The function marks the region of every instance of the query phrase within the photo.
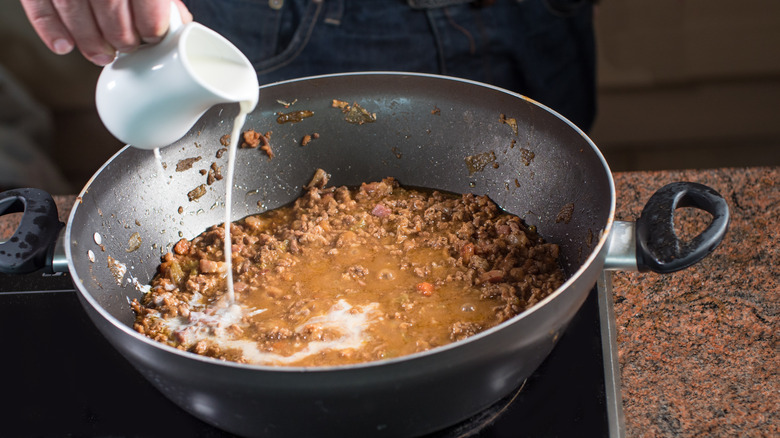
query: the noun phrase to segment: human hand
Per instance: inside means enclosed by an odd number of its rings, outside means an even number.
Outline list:
[[[192,22],[192,16],[181,0],[20,0],[30,22],[38,35],[51,51],[57,54],[67,54],[77,47],[84,57],[95,64],[102,66],[110,63],[118,52],[128,52],[134,50],[141,43],[154,43],[160,41],[168,30],[170,11],[170,1],[175,3],[181,14],[183,23]]]

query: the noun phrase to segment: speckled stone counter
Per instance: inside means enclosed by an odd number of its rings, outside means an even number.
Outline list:
[[[615,175],[617,190],[617,220],[635,220],[653,192],[671,181],[698,181],[717,190],[728,200],[732,222],[725,239],[712,255],[693,267],[671,274],[617,272],[612,275],[625,422],[627,436],[780,436],[780,390],[777,322],[780,305],[780,249],[777,245],[780,228],[780,168],[737,169],[619,173]],[[689,213],[681,208],[678,231],[692,237],[706,225],[706,215]],[[10,236],[15,227],[12,218],[0,219],[0,238]],[[64,222],[75,197],[56,197]]]
[[[616,173],[617,203],[616,219],[635,220],[652,192],[672,181],[692,181],[708,185],[721,193],[730,205],[731,223],[725,239],[712,255],[691,268],[667,275],[619,272],[612,275],[625,423],[628,436],[780,436],[780,392],[777,319],[780,308],[780,249],[777,244],[780,231],[780,167],[697,171]],[[686,233],[685,227],[703,229],[702,216],[688,215],[679,232]]]

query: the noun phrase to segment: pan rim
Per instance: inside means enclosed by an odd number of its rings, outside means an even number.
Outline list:
[[[588,256],[563,284],[551,294],[521,313],[493,327],[462,340],[424,351],[398,357],[347,365],[311,367],[297,367],[251,364],[245,364],[217,359],[181,350],[153,340],[137,332],[107,312],[85,287],[74,266],[74,253],[71,247],[74,218],[78,212],[82,199],[87,196],[90,188],[98,175],[130,147],[126,145],[109,158],[93,175],[80,192],[70,212],[65,231],[65,251],[71,276],[81,298],[106,321],[110,323],[113,327],[151,347],[176,355],[183,359],[195,360],[207,365],[227,366],[236,370],[293,373],[329,373],[348,372],[362,369],[394,366],[398,364],[422,360],[468,344],[476,342],[522,320],[527,318],[561,296],[589,270],[593,269],[604,252],[613,226],[616,206],[616,193],[614,179],[604,156],[594,142],[578,127],[559,113],[543,104],[521,94],[492,85],[472,80],[436,74],[395,71],[365,71],[309,76],[264,84],[259,87],[260,92],[266,88],[292,83],[337,77],[352,76],[409,76],[461,82],[480,87],[484,87],[522,99],[557,117],[583,138],[591,148],[600,162],[607,178],[609,188],[610,204],[607,220],[598,236],[598,240]],[[597,270],[601,271],[603,267],[603,260]]]

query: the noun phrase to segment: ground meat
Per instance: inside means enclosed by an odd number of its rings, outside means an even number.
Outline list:
[[[304,135],[304,136],[301,141],[301,146],[307,146],[312,140],[317,139],[319,138],[319,134],[315,132],[316,133],[310,134]]]
[[[275,155],[269,143],[267,143],[263,145],[259,148],[264,152],[265,152],[269,159],[269,160],[273,158],[274,158]]]
[[[343,364],[382,359],[417,352],[467,338],[517,315],[557,289],[565,279],[558,263],[558,246],[545,242],[516,216],[505,213],[487,197],[470,194],[456,196],[440,192],[405,189],[392,178],[362,184],[359,188],[327,187],[328,174],[319,169],[303,195],[290,206],[246,218],[231,225],[235,303],[227,302],[222,226],[214,226],[191,241],[181,240],[164,257],[148,294],[132,304],[137,316],[135,329],[153,339],[200,354],[247,363],[306,366]]]
[[[242,135],[242,141],[240,145],[241,148],[259,148],[268,155],[269,160],[273,158],[274,154],[271,148],[269,140],[271,133],[270,131],[265,134],[262,134],[252,129],[245,131]]]
[[[221,173],[221,168],[215,163],[217,162],[213,162],[210,167],[207,173],[207,184],[210,185],[219,180],[223,180],[223,176]]]
[[[176,166],[176,172],[182,172],[188,170],[193,166],[195,162],[199,161],[203,157],[197,156],[199,157],[195,157],[183,159],[178,162]]]
[[[200,185],[194,189],[188,192],[188,197],[189,201],[194,201],[205,195],[206,191],[206,188],[204,184]]]
[[[461,340],[473,335],[482,331],[481,327],[479,325],[472,322],[457,322],[452,324],[450,328],[450,340],[455,341]]]
[[[240,147],[245,148],[257,148],[261,143],[262,135],[258,132],[254,130],[248,130],[243,133],[242,138],[242,142]]]

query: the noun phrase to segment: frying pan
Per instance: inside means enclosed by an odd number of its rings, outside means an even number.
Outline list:
[[[129,301],[141,297],[164,253],[181,237],[191,239],[224,218],[224,180],[208,185],[201,171],[215,162],[224,169],[228,154],[217,159],[221,136],[229,133],[238,105],[212,107],[183,139],[161,150],[159,161],[151,151],[123,148],[96,173],[78,196],[62,237],[51,197],[29,188],[0,194],[0,213],[24,210],[23,221],[12,238],[0,246],[3,271],[27,271],[48,263],[70,271],[83,306],[101,333],[160,391],[191,414],[228,431],[247,436],[415,436],[435,431],[464,419],[492,404],[520,385],[546,357],[604,269],[635,269],[669,272],[686,267],[712,251],[725,234],[729,219],[726,201],[711,188],[691,183],[675,183],[654,194],[637,222],[615,222],[615,189],[610,171],[600,151],[583,132],[555,112],[516,93],[471,81],[431,75],[403,73],[357,73],[312,77],[261,86],[259,106],[248,118],[244,129],[271,132],[273,160],[258,149],[238,150],[232,220],[291,203],[319,167],[331,174],[331,185],[355,185],[392,175],[405,185],[488,195],[504,209],[518,215],[561,248],[561,262],[568,279],[563,286],[535,306],[496,327],[459,342],[409,356],[356,365],[314,368],[281,368],[225,362],[174,349],[141,336],[131,328],[134,318]],[[702,209],[713,215],[710,227],[688,243],[679,241],[673,231],[673,211],[682,205]],[[377,116],[375,121],[361,124],[346,122],[344,112],[331,106],[333,99],[356,103]],[[277,123],[278,112],[310,110],[314,115],[297,122]],[[204,196],[190,201],[187,193],[206,183]],[[177,163],[189,158],[199,159],[190,169],[177,168]],[[302,137],[315,133],[320,137],[302,147]],[[51,256],[59,244],[67,259]],[[142,408],[127,415],[151,415]]]

